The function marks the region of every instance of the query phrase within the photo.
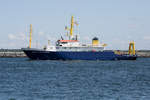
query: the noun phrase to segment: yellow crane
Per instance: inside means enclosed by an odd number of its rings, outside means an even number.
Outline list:
[[[129,47],[129,55],[135,55],[135,43],[134,42],[130,42]]]

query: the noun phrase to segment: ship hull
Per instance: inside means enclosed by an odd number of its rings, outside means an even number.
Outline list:
[[[116,55],[113,51],[109,51],[95,52],[91,51],[87,52],[82,51],[78,52],[68,51],[47,51],[35,49],[22,49],[27,56],[31,59],[36,60],[135,60],[136,58],[137,57],[129,56],[122,56]]]
[[[123,54],[125,55],[117,55],[117,60],[136,60],[137,59],[137,55],[129,55]]]

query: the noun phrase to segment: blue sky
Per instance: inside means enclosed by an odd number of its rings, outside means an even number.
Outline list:
[[[0,33],[0,48],[18,48],[27,47],[29,43],[28,41],[29,33],[29,25],[32,24],[33,26],[33,38],[32,47],[36,47],[36,42],[40,48],[47,44],[47,39],[51,40],[51,43],[54,44],[56,40],[60,38],[60,35],[66,35],[65,26],[67,25],[69,26],[71,15],[74,15],[76,21],[78,21],[79,25],[78,27],[75,27],[75,32],[80,35],[80,41],[86,43],[91,43],[91,39],[95,36],[99,37],[100,42],[108,44],[107,49],[128,49],[128,45],[130,41],[135,41],[136,49],[150,49],[150,12],[149,14],[150,6],[150,0],[0,0],[0,28],[1,26]]]

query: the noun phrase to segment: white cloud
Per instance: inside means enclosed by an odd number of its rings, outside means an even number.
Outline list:
[[[44,35],[44,32],[39,32],[39,35]]]
[[[8,38],[11,40],[17,39],[15,38],[17,37],[13,34],[8,34]]]
[[[15,34],[8,34],[8,38],[11,40],[27,40],[27,36],[22,32]]]
[[[27,45],[28,41],[28,37],[25,33],[21,32],[19,33],[11,34],[13,33],[8,34],[8,41],[7,39],[8,43],[7,43],[9,47],[10,48],[19,48],[26,47],[28,44]]]
[[[9,46],[12,47],[16,47],[16,44],[14,43],[9,43]]]
[[[146,40],[150,40],[150,36],[144,36],[143,39]]]
[[[89,38],[91,37],[86,36],[82,38],[84,41],[91,41],[93,40]]]

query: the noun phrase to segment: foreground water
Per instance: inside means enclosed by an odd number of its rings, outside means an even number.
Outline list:
[[[39,60],[37,61],[29,60],[26,58],[0,58],[0,100],[8,100],[12,99],[17,100],[150,100],[150,58],[140,58],[135,61],[49,61],[51,60],[43,61]]]

